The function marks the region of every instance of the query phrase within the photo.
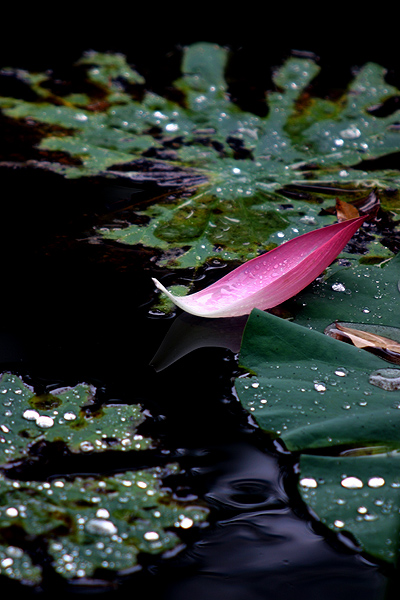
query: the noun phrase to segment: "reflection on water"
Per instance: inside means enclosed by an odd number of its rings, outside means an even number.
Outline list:
[[[181,313],[174,321],[151,362],[151,364],[157,372],[166,368],[179,359],[197,349],[208,347],[217,347],[229,349],[235,354],[239,352],[243,330],[248,316],[230,318],[210,319],[199,317],[185,313]]]

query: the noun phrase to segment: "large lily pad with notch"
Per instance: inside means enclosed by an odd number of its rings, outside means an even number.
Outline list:
[[[182,504],[172,499],[171,492],[162,488],[161,477],[166,474],[159,468],[133,472],[129,471],[108,477],[79,477],[72,479],[54,478],[51,482],[13,481],[0,476],[0,550],[5,556],[1,563],[3,575],[36,583],[40,577],[40,570],[30,562],[25,546],[31,548],[46,542],[53,569],[67,579],[80,579],[90,577],[98,570],[127,571],[137,567],[140,553],[160,554],[175,548],[181,543],[177,532],[191,527],[205,520],[207,513],[206,509],[186,503]],[[10,530],[19,533],[19,547],[6,550],[5,545]],[[178,468],[171,465],[167,473],[176,472]],[[25,569],[21,569],[20,563],[23,556],[26,564]]]
[[[365,171],[366,160],[389,155],[400,150],[399,111],[380,113],[378,108],[400,94],[396,87],[386,83],[384,67],[370,63],[361,68],[339,98],[320,98],[312,94],[312,83],[319,73],[318,63],[310,58],[291,57],[273,73],[274,89],[266,94],[266,117],[240,109],[231,98],[225,72],[229,55],[227,50],[211,43],[198,43],[183,49],[180,77],[173,84],[176,93],[165,97],[148,90],[144,79],[118,54],[87,53],[79,62],[79,90],[61,94],[60,80],[55,85],[49,74],[32,74],[19,70],[7,70],[7,75],[18,77],[37,95],[36,102],[9,97],[0,98],[1,111],[10,119],[36,126],[38,146],[24,163],[59,172],[69,178],[101,174],[126,178],[134,182],[152,181],[176,190],[175,199],[157,203],[132,215],[124,228],[101,228],[100,235],[128,244],[142,244],[160,250],[160,263],[175,267],[197,266],[213,258],[244,261],[263,251],[276,242],[275,236],[282,233],[286,240],[297,223],[279,212],[279,203],[287,203],[282,191],[289,187],[298,191],[305,187],[313,200],[309,203],[292,199],[293,212],[314,219],[315,201],[321,200],[318,193],[333,185],[343,192],[376,188],[383,194],[383,205],[388,204],[384,192],[400,182],[399,171],[393,169]],[[82,91],[82,69],[86,69],[86,90]],[[321,225],[330,222],[330,217],[324,214]],[[397,195],[389,203],[399,206]]]
[[[387,363],[373,355],[319,333],[254,309],[245,328],[240,355],[240,363],[256,375],[251,378],[240,378],[236,380],[236,388],[242,403],[262,429],[273,432],[283,440],[289,450],[298,451],[337,446],[354,447],[373,446],[400,447],[400,390],[388,391],[371,383],[373,374],[388,367]],[[400,369],[392,368],[393,372],[400,378]]]
[[[95,388],[86,384],[79,384],[74,387],[55,390],[52,394],[36,395],[32,387],[24,383],[20,377],[10,373],[2,373],[0,380],[1,415],[0,436],[0,462],[3,464],[27,457],[32,446],[39,441],[48,442],[62,442],[72,452],[88,453],[109,450],[120,450],[143,449],[150,447],[151,441],[138,433],[136,428],[144,421],[144,416],[139,405],[106,405],[99,407],[92,406],[94,402]]]
[[[398,554],[399,509],[400,497],[397,490],[399,478],[398,461],[396,452],[400,447],[400,369],[367,352],[318,332],[255,309],[251,314],[245,328],[240,354],[240,364],[250,372],[248,376],[237,378],[235,385],[240,401],[260,427],[274,437],[280,438],[289,450],[300,452],[300,488],[305,500],[321,520],[334,530],[350,532],[356,539],[361,549],[377,557],[394,562]],[[354,456],[342,457],[343,451]],[[376,490],[386,485],[380,494]],[[328,449],[331,458],[325,457]]]

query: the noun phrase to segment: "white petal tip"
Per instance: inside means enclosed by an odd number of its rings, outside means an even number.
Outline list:
[[[178,306],[180,306],[179,300],[170,292],[157,280],[157,279],[153,278],[152,279],[157,288],[161,291],[174,303]]]
[[[165,289],[163,285],[155,278],[152,278],[152,280],[156,287],[162,291],[166,290]]]

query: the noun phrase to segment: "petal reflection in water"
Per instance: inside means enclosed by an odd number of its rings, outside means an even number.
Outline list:
[[[246,316],[229,318],[209,319],[199,317],[186,313],[181,313],[175,320],[150,363],[158,373],[191,352],[199,348],[206,347],[220,347],[229,349],[234,353],[239,352],[240,345],[244,327],[248,317]]]

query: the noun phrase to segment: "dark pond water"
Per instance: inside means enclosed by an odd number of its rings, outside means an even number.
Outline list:
[[[240,332],[218,346],[208,347],[195,321],[189,324],[191,352],[181,348],[159,350],[172,324],[181,330],[174,338],[180,340],[189,323],[179,317],[167,318],[151,314],[153,290],[150,253],[92,239],[94,228],[137,199],[155,192],[101,179],[86,182],[68,181],[50,174],[2,169],[0,175],[2,188],[1,271],[0,369],[14,371],[43,391],[84,381],[95,384],[101,399],[142,404],[153,415],[144,429],[160,440],[160,448],[149,453],[125,453],[116,465],[113,456],[77,460],[44,452],[39,468],[31,464],[18,475],[42,479],[54,474],[110,472],[116,469],[133,469],[177,461],[185,473],[171,484],[180,498],[198,496],[210,507],[210,527],[182,535],[187,549],[165,561],[143,556],[141,572],[84,590],[70,586],[69,593],[78,595],[88,592],[105,597],[151,597],[160,600],[216,600],[222,598],[233,600],[351,599],[376,600],[383,598],[390,574],[395,598],[397,586],[393,574],[356,553],[349,542],[329,535],[306,511],[296,492],[296,457],[284,453],[253,427],[232,392],[233,377],[237,374],[236,353]],[[50,576],[42,589],[23,592],[25,596],[54,596],[61,583]],[[161,46],[158,52],[140,60],[161,77],[163,70],[157,60],[165,50]],[[18,584],[2,580],[4,593],[22,590]],[[46,43],[38,46],[35,61],[44,64]],[[13,64],[27,56],[15,51]],[[108,49],[120,49],[114,37]],[[66,60],[63,54],[51,56],[51,60]],[[253,103],[257,101],[257,84],[253,89]],[[258,72],[254,62],[249,76]],[[223,338],[218,329],[214,338]],[[13,46],[4,56],[12,56]],[[107,49],[104,39],[100,49]],[[215,275],[205,272],[206,279]],[[156,355],[155,367],[150,364]]]
[[[132,196],[132,189],[99,181],[80,184],[46,174],[3,170],[1,178],[9,193],[3,198],[2,269],[2,318],[0,326],[0,369],[14,371],[43,391],[84,381],[95,384],[102,398],[141,403],[153,415],[146,427],[151,435],[161,440],[160,448],[154,452],[126,454],[116,462],[114,456],[76,460],[44,452],[39,464],[19,470],[19,476],[39,479],[72,472],[88,473],[140,468],[177,460],[186,472],[174,486],[179,497],[198,495],[211,509],[211,526],[182,538],[189,547],[167,561],[144,557],[142,572],[106,584],[107,596],[125,596],[149,590],[159,599],[220,598],[257,600],[267,598],[353,598],[355,594],[370,600],[381,598],[387,581],[384,572],[323,531],[307,514],[296,494],[295,458],[278,450],[250,424],[232,392],[232,382],[237,370],[235,352],[241,330],[226,337],[221,329],[219,343],[228,347],[196,347],[208,343],[198,332],[202,321],[185,317],[163,318],[151,314],[152,289],[148,259],[137,250],[112,244],[89,243],[94,224]],[[185,355],[184,330],[189,331],[192,351]],[[51,576],[40,594],[55,593]],[[179,344],[163,350],[171,337]],[[178,333],[166,336],[173,324]],[[90,590],[95,594],[103,589],[103,584]],[[19,587],[5,582],[5,588]],[[82,593],[72,586],[71,593]]]

